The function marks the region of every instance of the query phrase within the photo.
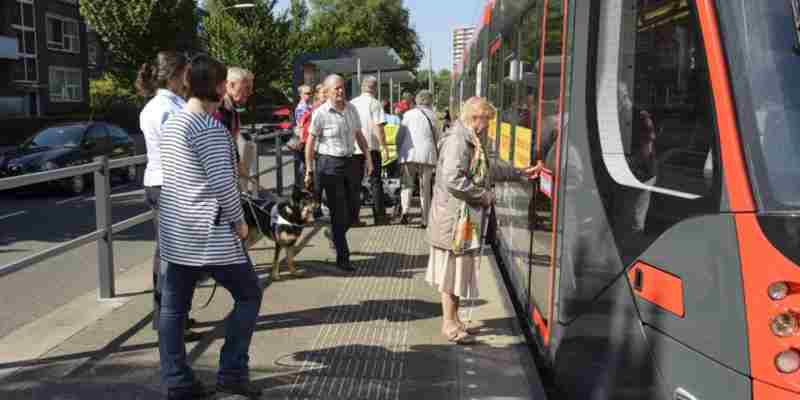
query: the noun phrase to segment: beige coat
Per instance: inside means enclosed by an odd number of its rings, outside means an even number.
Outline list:
[[[489,173],[484,186],[475,185],[466,175],[475,152],[474,144],[471,139],[473,133],[459,121],[456,121],[441,140],[439,144],[439,153],[429,222],[427,229],[430,244],[435,247],[447,250],[452,250],[452,243],[455,225],[459,210],[464,202],[477,206],[480,202],[481,196],[497,181],[519,180],[522,176],[515,168],[508,166],[500,166],[493,163],[487,158]]]

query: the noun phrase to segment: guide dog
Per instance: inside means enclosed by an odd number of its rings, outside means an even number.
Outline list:
[[[281,249],[285,249],[287,262],[290,274],[297,275],[296,267],[294,258],[296,251],[295,247],[302,234],[304,227],[314,222],[313,211],[317,206],[314,196],[308,192],[295,188],[288,199],[281,199],[267,192],[256,197],[243,193],[242,197],[246,220],[250,228],[254,229],[275,243],[271,276],[274,281],[280,279],[279,266],[279,260]],[[252,243],[256,240],[247,240]]]

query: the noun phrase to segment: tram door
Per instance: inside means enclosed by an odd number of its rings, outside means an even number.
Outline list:
[[[535,325],[545,344],[548,340],[552,309],[551,299],[554,289],[553,269],[555,265],[555,244],[557,221],[557,197],[559,181],[558,160],[562,116],[561,111],[561,88],[563,33],[563,2],[559,0],[544,1],[540,24],[544,24],[544,42],[540,49],[537,65],[539,76],[539,83],[535,148],[536,159],[544,162],[545,169],[539,178],[539,185],[535,188],[528,214],[531,229],[530,264],[530,292],[531,316]]]

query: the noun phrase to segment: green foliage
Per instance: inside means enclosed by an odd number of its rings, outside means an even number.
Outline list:
[[[409,67],[414,68],[418,65],[422,57],[422,52],[416,31],[410,26],[410,15],[402,0],[310,0],[312,12],[310,16],[308,29],[310,46],[314,49],[337,48],[352,48],[378,46],[388,46],[394,48]]]
[[[197,45],[195,30],[197,24],[195,0],[80,0],[80,11],[87,23],[97,32],[111,54],[111,60],[114,67],[111,72],[118,80],[132,85],[140,65],[153,59],[159,50],[193,50]]]
[[[275,98],[276,91],[282,92],[290,86],[291,72],[291,37],[290,32],[293,27],[287,11],[276,15],[274,10],[277,0],[255,1],[256,7],[244,9],[227,8],[239,2],[235,0],[209,0],[206,4],[209,15],[203,18],[204,37],[210,54],[227,65],[245,68],[253,72],[255,76],[254,89],[257,97]]]
[[[434,93],[434,106],[438,109],[443,109],[448,107],[450,102],[451,78],[451,71],[447,69],[443,69],[433,73]],[[429,80],[430,70],[419,70],[416,75],[416,81],[403,85],[403,90],[408,91],[412,93],[416,93],[421,90],[429,88]]]
[[[92,115],[102,115],[111,111],[115,106],[128,104],[135,105],[141,105],[143,99],[137,96],[135,92],[130,85],[117,79],[111,74],[105,74],[102,79],[91,80],[89,85],[90,97],[90,107]]]

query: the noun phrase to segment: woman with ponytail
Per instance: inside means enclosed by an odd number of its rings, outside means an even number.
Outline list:
[[[156,235],[156,247],[153,262],[154,306],[153,329],[158,329],[161,293],[158,281],[161,262],[158,241],[159,211],[159,200],[163,178],[162,174],[160,145],[162,138],[162,128],[167,119],[173,114],[183,109],[186,103],[183,97],[185,92],[184,73],[189,60],[182,54],[170,51],[160,51],[153,63],[145,63],[139,69],[136,87],[140,95],[147,97],[152,97],[145,106],[140,115],[140,128],[144,135],[147,149],[147,164],[144,176],[144,183],[147,203],[153,211],[153,217]]]

